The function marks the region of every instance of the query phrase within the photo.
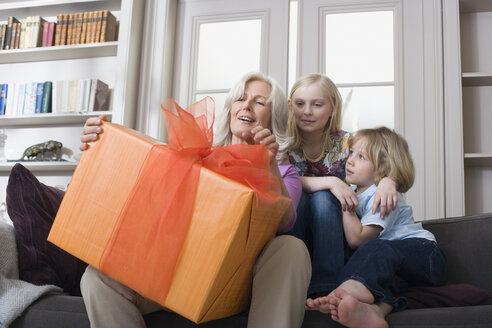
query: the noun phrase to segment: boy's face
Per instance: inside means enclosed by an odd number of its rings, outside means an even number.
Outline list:
[[[355,142],[349,150],[349,156],[347,160],[345,169],[346,173],[346,181],[351,184],[357,185],[357,189],[358,193],[362,192],[370,186],[376,182],[374,181],[375,175],[375,168],[373,164],[369,158],[366,152],[366,146],[367,142],[363,137]]]

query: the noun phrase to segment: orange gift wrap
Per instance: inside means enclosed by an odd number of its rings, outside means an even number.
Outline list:
[[[280,195],[278,182],[269,173],[267,151],[263,145],[239,145],[211,148],[211,125],[192,109],[193,116],[174,103],[176,114],[165,112],[169,145],[121,125],[103,122],[103,133],[83,154],[69,184],[50,232],[48,240],[112,278],[133,289],[140,294],[197,323],[223,318],[243,311],[249,303],[254,262],[264,246],[274,235],[282,216],[290,203],[289,199]],[[194,136],[196,140],[190,140],[187,136]]]

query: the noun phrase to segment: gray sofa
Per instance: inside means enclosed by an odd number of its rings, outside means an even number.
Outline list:
[[[436,235],[438,242],[448,258],[447,284],[463,283],[472,284],[480,288],[492,291],[492,213],[482,215],[431,220],[425,221],[424,226]],[[401,312],[390,314],[387,319],[391,327],[398,327],[402,328],[411,327],[492,327],[492,302],[488,301],[483,305],[413,309],[408,309]],[[82,298],[62,295],[47,295],[32,304],[10,327],[15,328],[55,327],[60,328],[85,328],[90,327]],[[243,313],[227,318],[197,325],[175,314],[162,311],[144,316],[148,327],[246,327],[247,321],[247,313]],[[303,326],[307,328],[324,327],[340,327],[342,326],[332,321],[329,316],[313,311],[307,311]]]

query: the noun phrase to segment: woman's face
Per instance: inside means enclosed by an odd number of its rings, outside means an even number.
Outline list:
[[[243,132],[249,132],[253,127],[260,126],[271,129],[271,106],[266,102],[270,95],[271,91],[270,85],[263,81],[250,81],[245,86],[244,94],[238,99],[233,102],[230,113],[230,127],[232,134],[232,144],[244,143],[243,136]]]

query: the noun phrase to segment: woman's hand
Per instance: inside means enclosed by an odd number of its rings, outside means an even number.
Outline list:
[[[375,214],[377,211],[378,206],[380,206],[380,217],[383,218],[388,215],[391,211],[396,209],[397,204],[398,200],[397,193],[396,184],[390,177],[385,177],[379,182],[374,198],[372,213]]]
[[[96,141],[98,138],[98,136],[102,131],[101,127],[102,121],[107,121],[106,115],[101,115],[97,117],[88,118],[84,126],[80,139],[82,143],[79,148],[82,152],[83,151],[89,148],[88,142]]]
[[[244,132],[242,138],[249,144],[264,144],[269,153],[270,160],[270,164],[277,166],[278,164],[276,160],[276,156],[279,149],[279,145],[276,141],[276,137],[272,134],[270,130],[261,126],[257,126],[249,132]]]
[[[338,199],[341,205],[342,211],[353,211],[357,208],[358,204],[358,199],[356,194],[354,190],[344,182],[340,179],[336,177],[325,177],[330,179],[330,187],[329,189],[334,196]]]

